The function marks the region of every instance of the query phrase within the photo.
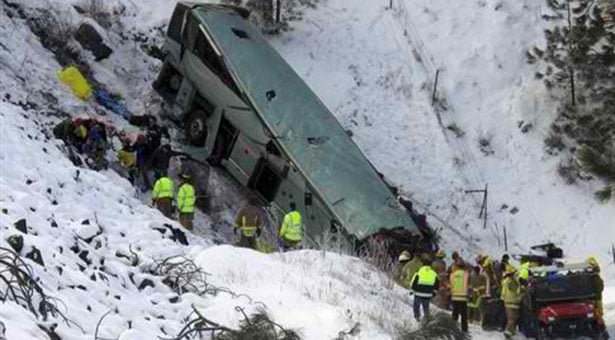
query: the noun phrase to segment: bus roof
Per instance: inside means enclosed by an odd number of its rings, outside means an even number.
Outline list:
[[[195,10],[203,25],[221,52],[224,62],[231,72],[243,94],[293,162],[295,166],[322,197],[346,229],[360,239],[376,232],[382,228],[389,229],[400,227],[417,229],[414,223],[404,208],[400,205],[383,180],[332,114],[304,82],[255,28],[234,11],[214,6],[198,6]]]

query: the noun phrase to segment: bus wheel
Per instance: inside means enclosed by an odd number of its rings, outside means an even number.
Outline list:
[[[196,110],[191,112],[187,119],[185,123],[185,133],[186,141],[191,145],[200,147],[204,146],[207,138],[207,123],[206,125],[207,116],[202,110]]]

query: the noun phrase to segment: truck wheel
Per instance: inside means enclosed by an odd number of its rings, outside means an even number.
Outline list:
[[[208,131],[207,130],[207,123],[206,125],[207,116],[202,110],[196,110],[189,114],[189,115],[185,122],[185,136],[188,144],[201,147],[205,145],[206,140]]]

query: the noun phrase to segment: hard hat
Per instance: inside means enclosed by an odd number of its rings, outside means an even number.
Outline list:
[[[436,257],[441,259],[446,257],[446,252],[444,250],[440,250],[436,253]]]
[[[595,257],[594,256],[590,256],[587,260],[589,267],[595,270],[599,270],[600,268],[598,263]]]
[[[515,268],[511,266],[508,266],[505,271],[505,275],[509,275],[513,274],[517,272]]]
[[[399,257],[399,261],[409,261],[410,259],[410,252],[403,250]]]

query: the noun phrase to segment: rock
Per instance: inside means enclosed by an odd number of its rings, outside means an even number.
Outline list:
[[[27,234],[27,224],[25,219],[21,219],[14,223],[15,228],[21,232],[25,234]]]
[[[89,224],[85,225],[84,225],[78,228],[76,231],[77,236],[81,239],[90,244],[94,238],[102,233],[102,231],[98,226]]]
[[[12,235],[6,240],[9,244],[17,254],[19,254],[23,248],[23,237],[20,235]]]
[[[25,257],[30,259],[40,265],[44,267],[44,263],[43,258],[40,251],[34,246],[32,246],[32,250],[28,253],[25,256]]]
[[[92,261],[87,257],[89,253],[89,251],[87,250],[83,250],[78,256],[80,259],[84,261],[87,265],[91,265],[92,263]]]
[[[139,291],[140,291],[146,288],[146,287],[150,287],[154,288],[155,286],[152,280],[146,278],[146,279],[143,280],[138,287]]]
[[[173,228],[170,224],[165,223],[164,226],[169,229],[172,233],[170,237],[170,239],[183,245],[189,245],[186,237],[184,232],[177,228]]]
[[[57,222],[55,220],[51,220],[50,225],[52,228],[57,228],[58,226]]]
[[[515,214],[519,212],[519,209],[517,207],[513,207],[510,211],[510,213],[514,215]]]
[[[85,21],[80,24],[75,34],[75,38],[82,46],[84,48],[92,52],[96,61],[100,61],[109,57],[113,51],[109,46],[104,43],[103,37],[100,32],[101,28],[95,23],[91,21]]]

